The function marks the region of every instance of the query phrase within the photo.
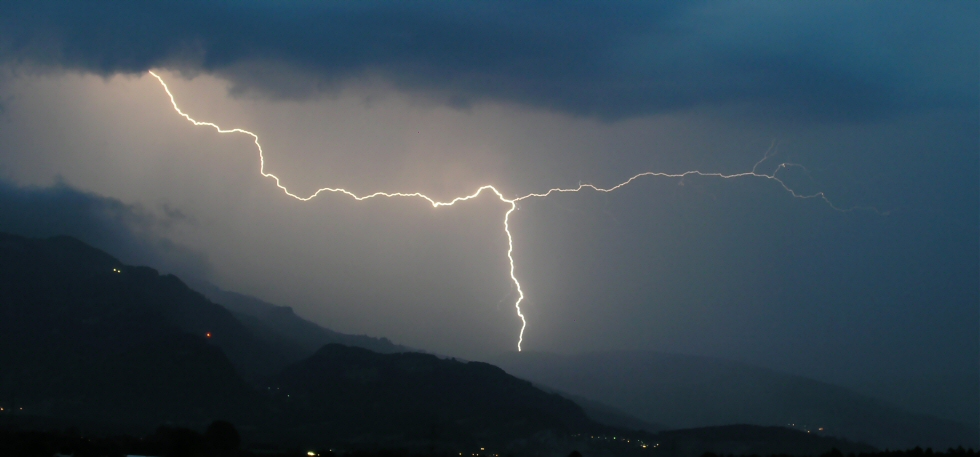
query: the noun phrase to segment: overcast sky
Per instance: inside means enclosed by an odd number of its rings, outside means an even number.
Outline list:
[[[822,191],[839,208],[874,207],[882,211],[837,212],[824,201],[795,199],[774,181],[757,178],[645,178],[607,195],[587,191],[522,202],[510,218],[516,274],[526,295],[524,349],[561,352],[644,349],[727,357],[857,388],[933,414],[977,422],[980,355],[980,100],[980,8],[976,2],[512,2],[279,2],[167,3],[0,2],[0,229],[35,236],[73,234],[122,258],[293,307],[299,314],[337,331],[385,336],[402,344],[471,359],[515,349],[521,324],[515,312],[503,218],[509,206],[491,195],[437,210],[418,198],[359,201],[331,193],[305,203],[289,198],[261,175],[252,139],[193,126],[177,115],[149,69],[165,77],[182,109],[197,119],[250,130],[261,137],[267,168],[299,195],[327,185],[357,192],[421,192],[447,200],[491,183],[508,198],[587,182],[608,188],[644,171],[748,172],[776,144],[758,171],[770,174],[781,161],[806,165],[780,173],[788,185],[804,193]]]

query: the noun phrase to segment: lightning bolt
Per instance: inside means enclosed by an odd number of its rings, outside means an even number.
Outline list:
[[[514,305],[518,316],[522,322],[517,347],[520,352],[527,323],[520,306],[525,296],[515,272],[513,237],[509,225],[511,215],[517,208],[517,202],[532,198],[544,198],[556,193],[578,192],[587,189],[599,192],[609,193],[627,185],[638,179],[646,177],[681,178],[689,176],[715,177],[725,179],[753,177],[775,181],[794,198],[807,199],[821,199],[835,211],[848,212],[860,209],[870,210],[883,215],[888,214],[871,207],[840,208],[833,204],[822,191],[811,194],[798,193],[777,176],[779,171],[795,167],[807,170],[802,165],[791,163],[780,163],[772,173],[766,174],[757,171],[758,167],[770,158],[770,154],[774,148],[774,143],[761,160],[755,163],[751,171],[731,174],[693,170],[680,173],[646,172],[637,174],[615,186],[603,188],[590,184],[579,183],[577,187],[565,188],[553,188],[541,193],[533,193],[511,199],[506,198],[498,189],[491,185],[483,185],[471,194],[454,198],[447,201],[439,201],[419,192],[376,192],[363,195],[359,195],[342,188],[323,187],[304,197],[291,192],[276,175],[265,171],[265,163],[264,152],[258,136],[253,132],[239,128],[225,129],[214,123],[196,120],[181,110],[167,84],[156,72],[147,72],[158,81],[166,92],[175,111],[188,121],[196,126],[210,127],[223,134],[236,133],[251,136],[258,152],[260,165],[259,172],[261,176],[274,180],[276,186],[288,196],[301,201],[308,201],[325,192],[344,194],[358,201],[379,197],[392,198],[396,197],[417,198],[425,200],[435,208],[450,206],[476,198],[485,192],[492,192],[502,202],[509,206],[503,217],[504,232],[508,241],[507,257],[509,262],[509,275],[517,290],[518,297]]]

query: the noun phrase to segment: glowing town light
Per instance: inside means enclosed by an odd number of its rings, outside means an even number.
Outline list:
[[[518,316],[522,322],[517,345],[518,351],[522,350],[523,334],[528,324],[520,306],[525,296],[515,272],[515,265],[513,257],[513,239],[509,226],[510,215],[517,209],[517,202],[532,198],[544,198],[556,193],[578,192],[588,188],[597,192],[609,193],[627,185],[640,178],[647,177],[682,178],[689,176],[714,177],[726,179],[754,177],[774,181],[793,197],[803,199],[820,199],[836,211],[847,212],[860,209],[872,211],[881,215],[888,215],[872,207],[854,207],[845,209],[835,206],[822,191],[811,194],[800,194],[776,176],[780,171],[789,168],[799,168],[806,170],[802,165],[791,163],[780,163],[771,174],[760,173],[756,169],[770,157],[773,147],[768,150],[762,159],[755,163],[750,171],[730,174],[692,170],[679,173],[645,172],[634,175],[625,181],[609,188],[601,188],[591,184],[580,184],[576,187],[566,188],[553,188],[543,193],[533,193],[511,199],[506,198],[498,189],[491,185],[483,185],[471,194],[454,198],[448,201],[438,201],[419,192],[375,192],[361,196],[342,188],[323,187],[304,197],[293,193],[283,184],[278,176],[265,171],[264,151],[256,133],[240,128],[225,129],[213,123],[196,120],[181,110],[177,104],[173,95],[165,81],[153,71],[148,71],[150,75],[157,79],[166,92],[175,111],[193,125],[210,127],[223,134],[238,133],[251,137],[257,149],[259,158],[259,174],[263,177],[273,179],[276,186],[288,196],[301,201],[308,201],[325,192],[343,194],[356,200],[361,201],[377,197],[407,197],[424,199],[435,208],[450,206],[476,198],[485,192],[492,192],[502,202],[510,206],[503,216],[503,226],[508,242],[507,256],[509,263],[509,275],[515,286],[518,296],[514,305]]]

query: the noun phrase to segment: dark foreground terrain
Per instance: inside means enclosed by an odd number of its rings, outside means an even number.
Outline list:
[[[809,452],[797,447],[798,453],[776,452],[727,453],[722,450],[734,443],[722,444],[709,438],[695,447],[672,448],[669,444],[643,441],[598,439],[578,441],[576,447],[570,451],[554,449],[529,453],[507,452],[487,448],[450,450],[446,449],[413,452],[405,448],[379,449],[296,447],[290,448],[258,447],[244,448],[239,433],[229,422],[217,421],[201,432],[184,428],[160,427],[152,434],[140,437],[122,435],[102,436],[88,436],[75,429],[60,431],[32,431],[16,430],[9,427],[0,428],[0,455],[9,456],[42,457],[64,456],[93,457],[97,456],[116,457],[139,455],[169,457],[248,457],[252,456],[305,457],[393,457],[440,456],[494,457],[528,455],[545,455],[559,457],[624,456],[649,457],[696,457],[759,456],[788,457],[793,456],[850,457],[974,457],[979,454],[972,449],[957,448],[944,451],[917,448],[901,451],[883,451],[869,450],[845,452],[835,447],[823,452]],[[714,432],[702,430],[690,430],[682,432],[689,437],[704,432],[709,436]],[[748,432],[756,439],[767,431],[763,427]],[[769,445],[770,450],[793,450]],[[751,451],[763,451],[760,447]]]

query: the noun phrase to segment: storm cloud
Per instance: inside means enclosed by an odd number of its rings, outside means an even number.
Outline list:
[[[872,3],[834,2],[574,2],[375,2],[62,2],[31,3],[5,2],[0,8],[0,58],[10,62],[25,62],[104,75],[142,72],[154,68],[218,74],[233,82],[232,93],[301,99],[331,93],[349,81],[371,77],[450,106],[465,107],[486,99],[611,120],[701,107],[749,106],[767,117],[791,117],[819,121],[864,120],[938,106],[968,108],[978,101],[973,82],[977,65],[976,40],[948,40],[975,31],[978,8],[976,2],[946,3],[900,2],[885,10]]]

